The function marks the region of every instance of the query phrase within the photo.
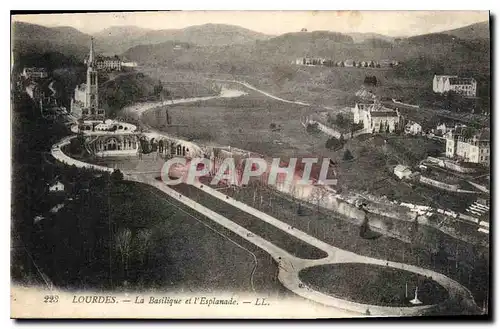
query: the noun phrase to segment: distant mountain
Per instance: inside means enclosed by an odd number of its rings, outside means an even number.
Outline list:
[[[353,39],[349,36],[341,33],[326,31],[315,31],[311,32],[298,32],[288,33],[266,40],[256,42],[254,48],[247,51],[256,58],[266,61],[271,58],[276,58],[282,61],[285,59],[290,60],[303,56],[317,57],[317,56],[329,58],[335,57],[338,49],[350,48],[353,44]]]
[[[379,39],[390,43],[394,41],[395,38],[393,37],[375,33],[345,33],[348,35],[352,37],[354,43],[362,43],[368,40]]]
[[[192,26],[179,30],[165,30],[172,32],[172,40],[190,43],[205,46],[217,46],[235,44],[241,44],[254,42],[258,40],[265,40],[270,38],[271,36],[244,28],[238,26],[221,24],[203,24],[205,25]],[[151,37],[157,37],[162,33],[156,33],[156,30],[145,35],[146,38]]]
[[[403,39],[403,43],[418,44],[424,45],[427,44],[439,44],[454,43],[457,38],[451,35],[443,33],[429,33],[431,34],[426,34],[415,36],[410,37]]]
[[[112,26],[92,35],[97,39],[120,39],[118,38],[127,39],[131,38],[134,39],[140,37],[149,32],[154,30],[139,27],[130,25],[132,26]]]
[[[150,29],[146,29],[134,26],[112,26],[94,34],[96,50],[107,55],[113,55],[122,53],[127,49],[141,43],[142,39],[142,36],[151,31]]]
[[[369,47],[376,48],[389,48],[393,46],[395,44],[391,41],[388,41],[384,39],[373,37],[375,38],[369,38],[365,39],[361,42],[359,43]]]
[[[174,42],[195,44],[201,46],[219,46],[239,44],[252,43],[258,40],[265,40],[271,37],[267,35],[246,29],[238,26],[219,24],[203,24],[205,25],[192,26],[180,29],[151,30],[128,26],[122,27],[113,27],[100,32],[95,35],[98,43],[102,45],[103,51],[107,53],[123,53],[128,49],[140,45],[157,44],[167,42]]]
[[[447,31],[439,32],[445,34],[451,35],[458,38],[466,40],[489,39],[490,37],[490,25],[488,21],[477,23],[471,25]]]
[[[14,53],[17,54],[53,52],[57,52],[82,59],[88,50],[90,40],[90,36],[71,27],[58,27],[50,28],[38,25],[21,22],[15,22],[12,26],[12,45]]]

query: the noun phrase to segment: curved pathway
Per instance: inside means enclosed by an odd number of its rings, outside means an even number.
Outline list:
[[[198,183],[195,186],[207,193],[280,229],[289,234],[326,252],[328,256],[322,259],[312,260],[295,257],[267,240],[172,189],[162,182],[146,175],[124,171],[124,179],[153,186],[187,206],[202,214],[270,254],[278,264],[279,270],[278,278],[283,285],[298,295],[322,304],[363,314],[369,309],[371,315],[417,315],[438,305],[429,305],[409,307],[391,307],[363,304],[349,301],[321,293],[305,285],[299,278],[299,271],[309,267],[329,264],[353,262],[387,266],[416,273],[421,275],[428,276],[448,290],[449,297],[448,301],[460,302],[464,309],[478,310],[478,308],[469,290],[458,283],[442,274],[426,269],[411,265],[367,257],[332,246],[269,215],[236,200],[232,199],[208,186]],[[113,172],[112,168],[87,163],[68,157],[60,148],[68,144],[74,136],[69,136],[52,146],[51,153],[55,159],[69,165],[103,171]],[[224,89],[222,95],[178,100],[171,102],[157,102],[130,106],[124,110],[140,116],[143,112],[156,107],[171,104],[193,102],[220,97],[234,97],[245,93],[227,90],[224,96]],[[246,87],[257,91],[277,100],[304,105],[309,104],[284,100],[259,90],[246,83],[228,80],[223,81],[240,83]]]
[[[432,277],[432,279],[447,289],[451,300],[464,302],[464,306],[476,308],[471,293],[457,282],[437,272],[410,265],[362,256],[330,245],[297,229],[291,227],[287,224],[273,217],[234,199],[229,199],[223,194],[201,183],[196,183],[196,187],[231,205],[256,217],[326,252],[328,256],[322,259],[312,260],[295,257],[267,240],[172,189],[164,183],[144,174],[130,173],[124,171],[124,179],[153,186],[173,198],[226,228],[270,254],[278,264],[279,270],[278,278],[284,286],[298,295],[325,305],[364,314],[368,308],[371,315],[417,315],[436,306],[432,305],[409,307],[389,307],[363,304],[345,300],[324,294],[309,287],[302,282],[299,277],[299,272],[303,269],[313,266],[350,262],[373,264],[392,267]],[[113,168],[90,164],[68,157],[60,148],[69,144],[74,135],[63,139],[52,147],[51,153],[57,160],[69,165],[73,165],[77,167],[112,172]]]

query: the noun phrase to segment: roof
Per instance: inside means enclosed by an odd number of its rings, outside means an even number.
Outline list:
[[[451,78],[455,78],[459,76],[453,75],[435,75],[435,78],[440,79],[447,78],[445,79]]]
[[[397,171],[399,172],[410,171],[410,168],[409,167],[404,165],[398,164],[394,169],[395,173]]]
[[[453,85],[457,85],[472,84],[476,81],[475,80],[474,78],[464,78],[454,77],[450,77],[449,80],[450,84]]]
[[[395,111],[373,111],[370,113],[372,117],[397,117],[398,115],[399,114]]]

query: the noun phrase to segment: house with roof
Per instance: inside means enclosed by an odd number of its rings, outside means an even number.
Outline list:
[[[63,192],[65,190],[65,186],[62,182],[58,181],[55,182],[49,186],[49,192]]]
[[[475,97],[477,89],[477,82],[474,78],[466,77],[459,77],[455,75],[434,75],[433,82],[433,91],[436,93],[443,93],[448,91],[452,91],[458,94],[468,97]]]
[[[491,145],[490,138],[490,129],[482,129],[478,131],[472,131],[471,128],[461,127],[449,132],[445,135],[446,141],[446,156],[450,158],[457,158],[466,162],[479,163],[489,167],[491,159],[490,146]]]
[[[48,77],[48,73],[46,68],[32,67],[25,67],[20,75],[26,79],[43,79]]]
[[[390,109],[381,105],[380,103],[376,102],[372,103],[356,103],[354,108],[352,110],[354,117],[354,123],[358,124],[362,123],[365,130],[372,133],[384,132],[393,133],[400,127],[402,118],[398,110]]]
[[[404,165],[398,164],[394,169],[394,174],[400,179],[406,179],[411,177],[412,172],[409,167]]]
[[[414,121],[410,121],[406,123],[405,128],[405,133],[407,134],[414,135],[418,135],[422,133],[422,125]]]

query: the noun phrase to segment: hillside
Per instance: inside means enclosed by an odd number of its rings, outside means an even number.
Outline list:
[[[349,36],[352,37],[354,43],[361,43],[367,40],[374,39],[378,39],[391,43],[393,42],[395,38],[393,37],[388,36],[376,33],[345,33]]]
[[[128,49],[137,46],[163,43],[168,42],[188,43],[203,46],[221,46],[233,44],[239,44],[252,43],[258,40],[264,40],[270,37],[264,34],[256,32],[237,26],[218,24],[206,24],[204,25],[192,26],[181,29],[152,30],[128,26],[117,26],[102,31],[95,35],[98,42],[101,45],[103,52],[111,54],[119,54],[124,52]]]
[[[465,40],[490,39],[490,25],[489,21],[484,21],[486,22],[482,22],[455,29],[441,32],[442,34],[446,34],[451,35]]]
[[[58,52],[70,56],[74,56],[79,59],[83,59],[88,49],[90,40],[90,36],[71,27],[60,27],[50,28],[38,25],[21,22],[15,22],[12,26],[12,47],[15,54],[20,54],[54,52]]]

